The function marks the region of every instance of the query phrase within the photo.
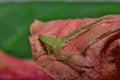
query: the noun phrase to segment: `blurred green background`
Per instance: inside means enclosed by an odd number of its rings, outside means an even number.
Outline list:
[[[33,19],[38,19],[44,21],[48,21],[58,19],[68,19],[72,18],[72,19],[76,18],[93,17],[99,17],[104,15],[113,14],[120,14],[120,3],[118,2],[23,2],[19,3],[15,2],[10,2],[8,3],[0,3],[0,49],[5,51],[12,55],[22,58],[31,58],[32,56],[32,55],[29,42],[28,39],[29,34],[30,36],[29,28],[30,24],[35,20]]]

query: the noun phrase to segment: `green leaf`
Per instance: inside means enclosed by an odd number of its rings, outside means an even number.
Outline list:
[[[32,23],[34,19],[39,19],[43,21],[48,21],[56,19],[64,19],[75,18],[92,17],[97,17],[102,16],[108,14],[120,14],[120,3],[110,2],[112,3],[102,2],[65,2],[28,2],[24,3],[0,3],[0,49],[5,51],[11,54],[12,55],[17,56],[23,58],[31,58],[32,56],[30,45],[28,39],[29,34],[30,36],[29,27],[31,23]]]

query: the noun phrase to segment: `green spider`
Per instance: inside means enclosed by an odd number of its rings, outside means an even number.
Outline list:
[[[91,68],[94,66],[90,66],[83,64],[79,63],[75,61],[71,58],[68,56],[63,54],[60,50],[63,45],[65,42],[66,41],[72,37],[77,35],[79,32],[79,34],[82,33],[82,32],[87,30],[91,27],[93,27],[91,26],[105,19],[105,17],[104,17],[102,18],[101,18],[87,25],[81,26],[83,27],[78,28],[68,35],[63,37],[57,38],[56,38],[49,36],[41,35],[39,36],[39,40],[46,46],[48,53],[50,56],[50,51],[53,51],[53,53],[57,60],[61,61],[69,65],[73,64],[74,65],[81,67]]]

